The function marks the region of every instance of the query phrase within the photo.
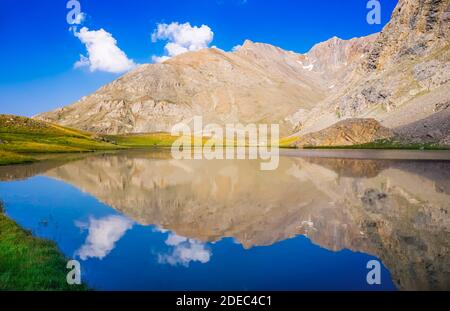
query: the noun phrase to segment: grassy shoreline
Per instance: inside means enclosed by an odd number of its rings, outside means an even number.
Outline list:
[[[0,201],[0,290],[31,291],[84,291],[89,289],[84,285],[68,285],[66,281],[66,276],[69,271],[66,267],[67,261],[53,242],[33,237],[31,233],[21,228],[4,214],[4,206],[2,201]]]
[[[100,135],[86,132],[24,117],[9,115],[0,115],[0,166],[31,163],[47,159],[45,155],[64,154],[76,154],[100,151],[111,151],[148,148],[169,148],[178,138],[166,133],[133,134],[125,135]],[[344,146],[305,146],[299,149],[332,149],[379,150],[383,149],[390,150],[449,150],[448,147],[425,143],[421,144],[404,143],[392,140],[382,140],[362,145]],[[297,149],[294,145],[298,137],[286,137],[280,139],[280,148],[287,149]],[[204,144],[207,138],[202,138]],[[40,154],[45,156],[34,156]]]
[[[369,143],[357,145],[345,146],[305,146],[304,149],[316,149],[320,150],[324,149],[345,150],[419,150],[417,151],[424,150],[428,151],[437,150],[435,151],[449,150],[448,147],[432,143],[414,143],[402,142],[390,140],[380,140]]]
[[[96,151],[119,150],[126,147],[116,145],[105,138],[94,134],[57,125],[35,120],[29,118],[10,115],[0,115],[0,165],[8,165],[30,163],[40,161],[38,157],[33,156],[33,154],[69,154],[84,153]]]
[[[24,164],[36,162],[37,160],[32,157],[15,153],[2,151],[0,149],[0,166],[6,165],[19,164]]]
[[[158,141],[146,143],[142,142],[135,144],[132,142],[126,142],[115,149],[97,149],[74,152],[47,152],[43,151],[38,153],[32,150],[20,152],[20,153],[0,150],[0,166],[27,164],[43,161],[57,155],[77,155],[97,152],[102,151],[113,151],[141,149],[170,148],[172,145],[156,140]],[[290,146],[280,146],[280,149],[303,150],[367,150],[406,150],[429,151],[443,151],[450,150],[449,148],[432,144],[417,144],[389,145],[365,144],[366,145],[343,146],[305,146],[302,148],[298,148]]]

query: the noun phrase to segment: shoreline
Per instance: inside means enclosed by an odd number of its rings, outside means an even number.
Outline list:
[[[177,138],[168,133],[159,132],[124,135],[102,135],[65,127],[24,117],[0,114],[0,166],[23,164],[38,162],[60,155],[66,155],[70,157],[99,152],[115,152],[123,150],[155,149],[160,150],[172,147]],[[438,144],[426,143],[411,143],[406,141],[388,140],[376,140],[370,143],[360,145],[338,146],[295,146],[293,137],[285,137],[280,139],[279,150],[333,150],[337,151],[348,150],[371,150],[375,151],[412,150],[450,150],[450,146],[442,146]],[[223,148],[237,147],[237,142],[229,141],[223,141],[220,145]],[[191,141],[192,148],[196,148],[195,139]],[[207,143],[203,137],[201,146]]]
[[[348,148],[325,147],[321,148],[292,148],[280,147],[280,156],[332,158],[385,160],[409,160],[426,161],[430,160],[445,161],[450,161],[450,149],[380,149]],[[22,153],[4,152],[0,149],[0,167],[31,164],[56,159],[75,159],[98,153],[104,154],[131,151],[165,151],[170,150],[170,146],[147,146],[149,147],[126,148],[119,148],[115,150],[95,150],[82,152],[40,153]],[[5,153],[7,156],[3,157]]]
[[[307,157],[344,159],[365,160],[399,160],[422,161],[450,161],[450,150],[422,150],[388,149],[338,149],[332,148],[328,149],[322,148],[324,149],[284,149],[282,153],[283,156],[299,157]]]
[[[85,291],[89,289],[84,285],[69,285],[66,280],[66,276],[69,271],[66,267],[67,261],[54,242],[33,236],[31,232],[24,229],[13,220],[5,214],[4,202],[0,200],[0,290],[7,291],[11,290],[28,291]]]

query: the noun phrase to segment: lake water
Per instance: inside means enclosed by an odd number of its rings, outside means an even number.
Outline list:
[[[35,164],[0,168],[0,198],[5,202],[7,215],[37,236],[55,241],[65,256],[81,263],[83,281],[93,288],[101,290],[377,290],[450,289],[450,156],[449,152],[283,151],[278,170],[262,172],[258,161],[244,160],[226,161],[174,160],[166,150],[84,155],[77,158],[60,158]],[[372,260],[381,262],[381,285],[368,285],[366,278],[368,272],[367,263]]]

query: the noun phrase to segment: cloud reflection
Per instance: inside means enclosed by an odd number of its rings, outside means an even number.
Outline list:
[[[115,247],[116,242],[122,238],[126,231],[130,229],[133,225],[132,221],[122,216],[112,215],[99,219],[91,218],[88,224],[76,224],[82,229],[86,228],[90,231],[85,242],[76,253],[82,260],[86,260],[90,258],[104,259]]]
[[[205,263],[209,262],[212,255],[210,251],[205,244],[195,240],[190,239],[171,233],[165,242],[166,245],[172,247],[171,252],[167,254],[158,254],[158,262],[161,264],[168,264],[174,266],[180,265],[188,267],[191,262],[196,262]]]

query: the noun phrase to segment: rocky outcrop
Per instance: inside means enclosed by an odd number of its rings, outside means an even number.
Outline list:
[[[424,56],[431,50],[440,48],[447,45],[449,41],[450,27],[450,2],[446,0],[400,0],[394,11],[390,22],[382,31],[374,44],[374,46],[369,55],[366,67],[370,70],[382,69],[397,62],[402,61],[407,58]]]
[[[341,121],[332,126],[321,131],[301,136],[294,144],[296,147],[311,147],[334,146],[345,146],[360,145],[370,143],[379,140],[392,138],[395,134],[389,129],[384,127],[377,121],[373,119],[349,119],[347,120]]]
[[[446,106],[437,105],[437,107],[447,107],[446,109],[438,108],[439,111],[426,118],[394,129],[399,136],[411,143],[438,143],[443,146],[450,146],[450,110],[448,102]]]

